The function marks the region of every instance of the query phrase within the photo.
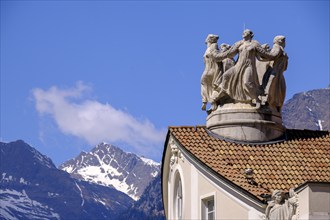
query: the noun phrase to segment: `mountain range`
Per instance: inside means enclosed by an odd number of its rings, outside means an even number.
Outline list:
[[[72,178],[67,172],[57,169],[51,160],[24,142],[20,140],[9,143],[0,143],[0,156],[1,160],[0,173],[0,201],[1,199],[0,216],[1,219],[120,219],[120,214],[128,209],[133,205],[134,201],[131,197],[111,187],[107,187],[92,183]]]

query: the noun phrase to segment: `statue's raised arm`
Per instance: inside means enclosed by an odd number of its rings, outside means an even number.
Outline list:
[[[280,35],[281,36],[276,36],[273,41],[274,44],[272,49],[270,50],[272,51],[267,50],[267,48],[266,44],[264,45],[260,45],[256,47],[256,48],[259,58],[260,56],[263,61],[271,61],[275,59],[276,59],[276,57],[280,56],[282,51],[284,50],[285,44],[285,37]]]
[[[213,51],[209,56],[216,61],[219,62],[227,58],[231,59],[236,56],[239,52],[239,47],[243,42],[242,40],[237,42],[231,46],[226,50],[224,52],[223,50],[219,51]]]

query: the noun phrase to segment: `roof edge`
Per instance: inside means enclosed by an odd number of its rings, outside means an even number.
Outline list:
[[[295,190],[295,192],[299,192],[303,190],[307,185],[316,184],[326,185],[330,185],[330,182],[325,182],[309,181],[305,181],[305,182],[301,184],[293,190]]]
[[[248,191],[234,183],[225,177],[215,171],[200,160],[192,153],[182,145],[174,135],[172,135],[172,137],[180,146],[187,155],[194,160],[196,164],[203,169],[208,173],[208,172],[218,179],[221,181],[219,182],[223,182],[229,186],[231,186],[234,191],[236,191],[236,193],[240,194],[244,197],[248,197],[245,199],[252,201],[258,205],[259,205],[260,208],[262,208],[262,205],[266,204],[266,200],[262,199],[262,200]]]
[[[162,202],[164,209],[165,220],[166,219],[167,219],[166,213],[167,214],[166,210],[165,210],[167,206],[168,205],[164,203],[164,196],[163,187],[164,189],[163,183],[164,167],[166,155],[167,148],[169,139],[170,139],[171,133],[169,127],[168,130],[164,144],[164,148],[163,152],[161,168],[161,188],[162,198]]]

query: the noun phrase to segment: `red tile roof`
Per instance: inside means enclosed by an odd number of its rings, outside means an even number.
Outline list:
[[[281,189],[287,191],[291,188],[295,188],[306,182],[330,182],[330,136],[328,131],[290,130],[286,130],[286,140],[270,143],[258,144],[236,143],[232,141],[225,140],[213,134],[203,126],[193,127],[189,126],[183,127],[169,127],[169,131],[180,144],[200,161],[219,175],[262,200],[262,194],[271,194],[272,190],[277,189]],[[246,168],[252,168],[254,173],[253,179],[249,182],[245,175]]]

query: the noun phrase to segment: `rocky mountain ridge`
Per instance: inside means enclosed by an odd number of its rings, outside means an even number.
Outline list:
[[[132,153],[127,153],[115,146],[105,143],[101,143],[95,147],[89,152],[82,152],[77,157],[66,162],[59,166],[58,168],[67,172],[76,179],[83,180],[105,186],[113,187],[118,190],[128,195],[135,200],[138,200],[147,186],[160,172],[160,164],[146,158],[138,156]]]
[[[50,159],[22,141],[16,141],[9,143],[4,143],[0,142],[0,155],[1,159],[0,170],[0,205],[0,219],[111,219],[120,219],[120,214],[128,209],[132,206],[134,201],[127,195],[112,188],[75,179],[65,172],[56,168]]]
[[[327,88],[312,90],[295,94],[294,96],[285,103],[282,109],[282,115],[283,123],[286,128],[298,129],[321,130],[330,130],[330,87]]]

